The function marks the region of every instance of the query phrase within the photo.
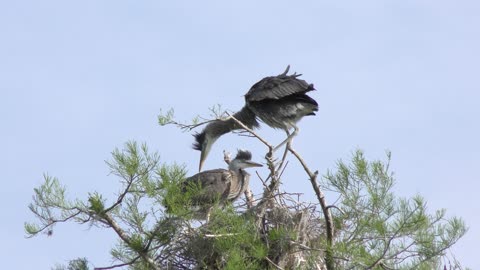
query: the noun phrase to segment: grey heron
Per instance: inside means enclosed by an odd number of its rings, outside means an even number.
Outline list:
[[[261,164],[251,161],[251,152],[244,150],[238,150],[236,157],[230,161],[228,169],[217,169],[204,171],[196,174],[186,179],[183,183],[183,191],[186,192],[189,187],[194,190],[192,197],[192,205],[200,208],[197,216],[200,219],[204,219],[206,214],[207,221],[209,217],[209,211],[213,204],[216,203],[223,205],[228,202],[232,202],[239,198],[246,190],[248,188],[250,175],[243,169],[253,167],[261,167]]]
[[[314,115],[318,108],[318,104],[314,99],[307,95],[307,92],[315,90],[313,84],[310,84],[303,80],[297,78],[302,74],[297,74],[287,75],[290,67],[289,65],[281,75],[266,77],[254,84],[250,89],[245,96],[245,106],[238,112],[232,116],[250,128],[257,128],[259,125],[257,118],[272,128],[283,129],[287,134],[287,138],[273,149],[276,150],[296,136],[299,130],[296,123],[305,116],[310,115]],[[200,172],[213,143],[221,136],[233,130],[243,128],[231,117],[224,120],[215,120],[211,122],[199,133],[195,134],[195,142],[192,148],[201,151],[199,167]],[[293,127],[293,133],[289,133]]]

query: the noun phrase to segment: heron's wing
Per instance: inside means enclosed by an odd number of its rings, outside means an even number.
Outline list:
[[[298,79],[299,75],[294,74],[292,75],[280,74],[282,75],[267,77],[254,84],[245,96],[247,101],[260,101],[266,99],[278,99],[289,96],[295,94],[304,93],[309,91],[314,90],[313,84],[309,84],[304,80]]]
[[[202,172],[190,177],[185,180],[185,187],[189,185],[194,187],[198,187],[200,189],[192,195],[192,202],[195,204],[205,204],[212,203],[218,200],[221,200],[227,197],[228,193],[234,173],[228,170],[222,169],[217,169],[215,170],[210,170]]]

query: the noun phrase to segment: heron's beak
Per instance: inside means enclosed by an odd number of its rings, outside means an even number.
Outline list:
[[[251,161],[245,161],[245,162],[248,166],[249,167],[263,167],[263,166],[262,164]]]
[[[201,153],[199,165],[199,172],[201,172],[203,167],[203,165],[207,157],[211,147],[211,144],[205,143],[202,148]]]
[[[201,151],[201,153],[199,165],[199,172],[203,171],[202,170],[203,165],[207,155],[205,151]]]

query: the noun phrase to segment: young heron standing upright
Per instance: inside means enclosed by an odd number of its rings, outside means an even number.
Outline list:
[[[297,79],[302,74],[287,75],[290,66],[289,65],[283,74],[264,78],[252,86],[245,96],[245,106],[238,112],[232,116],[250,128],[255,128],[259,126],[257,119],[258,118],[266,124],[273,128],[283,129],[287,134],[287,138],[273,150],[276,150],[283,145],[288,142],[298,133],[299,129],[296,124],[300,119],[307,115],[315,115],[315,111],[318,111],[318,103],[305,93],[314,90],[313,84],[310,84],[303,80]],[[205,160],[212,146],[217,139],[224,134],[236,129],[241,129],[241,126],[236,123],[234,119],[230,117],[224,120],[216,120],[208,124],[201,133],[195,134],[195,142],[192,148],[201,151],[199,167],[199,171],[201,171]],[[292,127],[294,131],[290,134]]]

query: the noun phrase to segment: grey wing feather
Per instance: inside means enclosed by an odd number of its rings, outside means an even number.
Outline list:
[[[216,169],[202,172],[190,177],[185,180],[185,185],[198,185],[200,189],[197,194],[194,194],[192,198],[194,204],[205,204],[212,203],[219,199],[223,200],[228,193],[227,193],[230,187],[232,178],[232,172],[222,169]]]
[[[304,93],[309,91],[314,90],[313,84],[308,84],[305,80],[297,79],[302,74],[285,75],[287,74],[281,74],[276,76],[267,77],[254,84],[245,96],[247,101],[260,101],[266,99],[279,99],[290,95]]]

